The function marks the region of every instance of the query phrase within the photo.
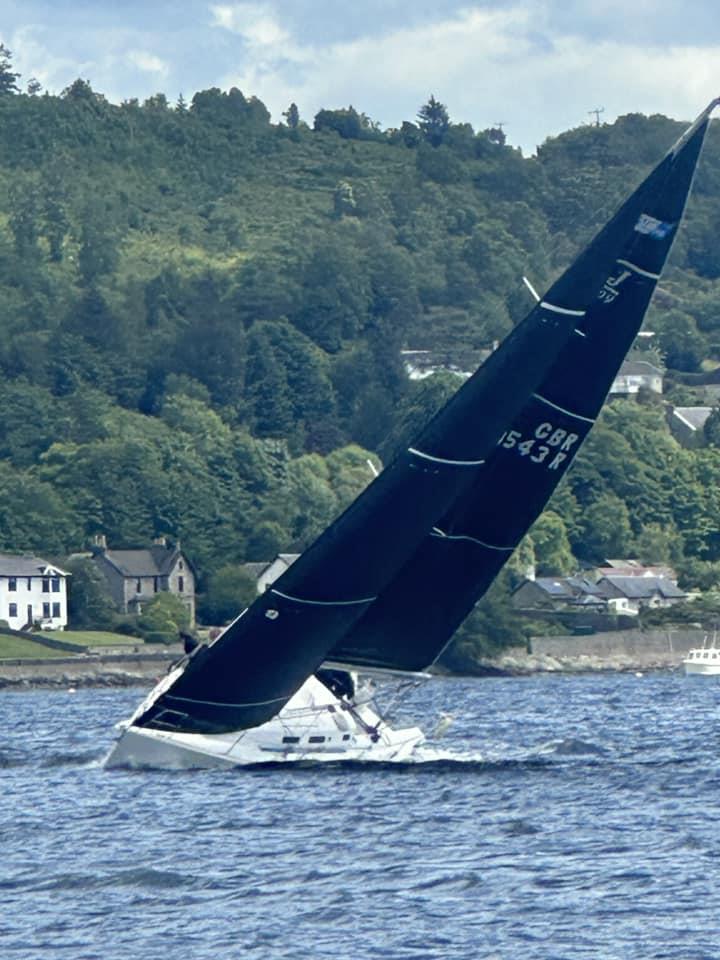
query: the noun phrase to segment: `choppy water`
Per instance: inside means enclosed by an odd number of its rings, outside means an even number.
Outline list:
[[[612,960],[708,960],[720,957],[719,681],[661,674],[437,681],[416,692],[403,709],[413,721],[451,708],[458,718],[443,743],[470,756],[480,751],[486,760],[418,767],[339,767],[170,773],[105,771],[100,764],[112,740],[112,723],[130,713],[142,690],[8,693],[0,694],[0,956],[7,960],[105,960],[267,958],[271,960],[436,960]]]

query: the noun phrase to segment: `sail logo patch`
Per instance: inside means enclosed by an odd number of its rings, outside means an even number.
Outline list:
[[[605,282],[598,295],[598,299],[607,304],[612,303],[619,295],[619,288],[622,283],[631,276],[631,272],[627,270],[623,270],[615,277],[611,276]]]
[[[648,214],[643,213],[640,216],[634,228],[635,231],[648,236],[654,239],[663,239],[672,231],[674,224],[656,219]]]

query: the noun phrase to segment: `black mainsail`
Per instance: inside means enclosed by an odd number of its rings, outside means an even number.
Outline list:
[[[633,210],[631,224],[623,217],[626,232],[617,247],[611,269],[592,292],[592,300],[547,377],[506,430],[495,451],[479,471],[475,483],[452,506],[390,586],[333,649],[327,659],[349,665],[408,671],[422,670],[435,661],[478,599],[482,596],[543,509],[597,417],[618,370],[638,332],[680,223],[715,100],[675,145],[626,205]],[[602,234],[588,250],[604,242]]]
[[[213,733],[250,728],[270,720],[330,654],[333,659],[413,670],[412,662],[430,663],[463,616],[468,596],[478,597],[478,579],[492,578],[500,567],[479,563],[474,551],[465,564],[461,554],[473,539],[511,549],[544,504],[582,436],[581,424],[594,418],[606,392],[601,383],[578,405],[575,380],[560,375],[562,357],[579,341],[586,339],[597,310],[598,290],[622,288],[623,300],[636,297],[636,313],[643,313],[652,291],[645,283],[659,273],[677,225],[707,123],[705,115],[628,200],[598,236],[499,347],[413,441],[287,571],[209,646],[194,653],[181,675],[133,721],[136,726],[182,732]],[[432,577],[432,594],[423,595],[422,555],[431,546],[430,566],[436,571],[445,559],[433,550],[447,544],[461,545],[452,558],[453,569],[463,569],[453,603],[432,612],[432,641],[418,640],[418,655],[406,605],[437,595],[436,572]],[[497,460],[504,450],[525,466],[530,456],[518,457],[508,439],[519,431],[523,440],[543,441],[546,479],[532,495],[532,509],[502,526],[501,509],[488,498],[500,494],[501,503],[508,504],[512,488],[525,499],[528,482]],[[625,336],[608,334],[597,341],[619,364],[632,338],[628,330]],[[553,434],[534,436],[539,427],[537,403],[542,407],[542,423],[552,422]],[[665,197],[674,170],[685,187]],[[618,280],[622,259],[635,266]],[[355,625],[371,622],[370,630]]]

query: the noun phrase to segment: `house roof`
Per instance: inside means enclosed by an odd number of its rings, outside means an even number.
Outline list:
[[[611,585],[629,599],[646,599],[658,594],[667,599],[681,599],[686,596],[685,592],[670,580],[663,577],[641,576],[620,576],[612,575],[601,578],[598,585],[602,592],[606,584]]]
[[[644,360],[627,360],[623,362],[619,374],[621,376],[637,375],[654,376],[663,376],[663,371],[649,362]]]
[[[691,406],[687,407],[674,407],[672,412],[674,416],[689,429],[693,431],[701,430],[711,413],[713,408],[709,406]]]
[[[48,570],[56,573],[61,576],[69,576],[68,573],[46,560],[32,555],[15,555],[1,553],[0,558],[0,577],[16,576],[20,577],[39,576],[45,574]]]
[[[588,598],[595,597],[600,598],[604,596],[602,592],[593,581],[581,576],[562,578],[537,578],[534,582],[540,589],[555,599],[574,599],[583,597]]]
[[[99,554],[125,577],[156,576],[167,575],[172,569],[181,552],[175,547],[168,547],[160,545],[154,545],[146,549],[136,549],[120,550],[108,549]]]

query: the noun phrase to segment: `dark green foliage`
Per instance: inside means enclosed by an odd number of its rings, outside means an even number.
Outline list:
[[[418,125],[423,133],[426,140],[434,147],[439,146],[445,138],[450,126],[449,114],[446,106],[435,99],[434,95],[431,95],[427,103],[422,106],[418,112]]]
[[[11,52],[4,44],[0,43],[0,96],[16,93],[19,91],[17,81],[20,75],[12,71],[12,56]]]

